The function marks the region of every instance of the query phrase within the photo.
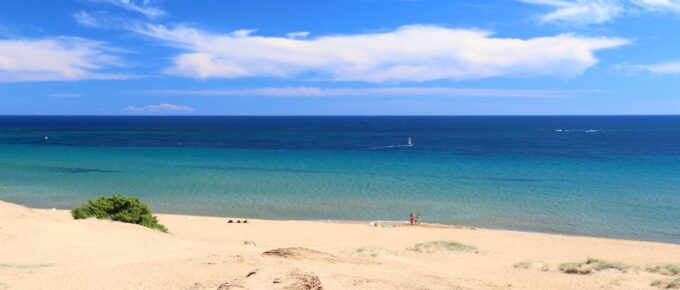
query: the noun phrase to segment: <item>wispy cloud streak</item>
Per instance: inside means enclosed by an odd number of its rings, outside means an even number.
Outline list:
[[[163,104],[154,105],[140,106],[142,107],[129,106],[124,108],[124,111],[130,113],[162,113],[167,112],[182,113],[193,112],[196,110],[193,108],[188,106],[171,104],[165,103],[161,103]]]
[[[553,22],[579,25],[596,24],[601,24],[625,15],[635,15],[639,12],[657,12],[680,13],[680,0],[517,0],[526,3],[540,5],[553,8],[553,10],[541,16],[540,19],[543,22]]]
[[[335,97],[408,97],[429,96],[452,97],[488,97],[511,98],[561,98],[576,94],[589,93],[595,91],[533,90],[495,89],[465,88],[430,87],[391,87],[369,88],[331,88],[309,87],[269,87],[267,88],[225,89],[193,90],[148,90],[143,92],[150,94],[185,96],[211,96],[234,97]]]
[[[633,73],[645,72],[662,75],[667,74],[680,74],[680,60],[673,60],[675,61],[670,61],[659,63],[654,64],[636,65],[624,65],[618,67],[625,71]]]
[[[619,16],[624,10],[623,4],[618,0],[521,0],[522,2],[553,7],[555,10],[541,16],[540,20],[543,22],[563,22],[581,25],[588,24],[601,24]]]
[[[111,72],[111,68],[123,66],[123,61],[115,54],[116,50],[108,47],[105,43],[76,37],[59,37],[55,38],[33,39],[0,39],[0,82],[45,81],[73,81],[89,79],[122,79],[131,78],[132,76]]]
[[[152,18],[162,16],[167,14],[167,12],[159,7],[157,1],[147,0],[90,0],[90,2],[97,3],[106,3],[111,4],[124,9],[142,14],[147,17]]]

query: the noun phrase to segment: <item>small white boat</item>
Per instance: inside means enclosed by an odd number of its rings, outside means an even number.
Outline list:
[[[370,148],[374,150],[383,149],[401,148],[408,147],[413,147],[414,145],[411,137],[409,136],[406,144],[394,145],[378,147]]]

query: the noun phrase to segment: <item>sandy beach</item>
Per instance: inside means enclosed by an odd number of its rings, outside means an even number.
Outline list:
[[[0,201],[0,289],[658,289],[664,285],[651,286],[654,281],[669,281],[674,277],[646,271],[649,266],[680,262],[680,245],[647,242],[456,227],[403,226],[399,227],[372,227],[367,223],[338,223],[295,221],[250,220],[247,224],[227,223],[228,218],[171,215],[161,214],[158,219],[170,229],[168,234],[136,225],[95,219],[73,220],[68,211],[30,208]],[[625,265],[626,270],[608,269],[587,274],[565,274],[559,270],[560,263],[583,262],[589,258],[596,258]]]

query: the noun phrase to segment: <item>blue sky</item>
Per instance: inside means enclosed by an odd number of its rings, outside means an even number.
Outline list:
[[[644,114],[680,114],[680,0],[500,0],[496,1],[410,0],[233,0],[193,1],[95,0],[47,1],[3,1],[0,13],[0,114],[87,115],[483,115]]]

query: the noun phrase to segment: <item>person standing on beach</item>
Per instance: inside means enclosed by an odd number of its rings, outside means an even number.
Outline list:
[[[410,214],[410,225],[414,225],[414,215],[412,211]]]
[[[419,212],[416,214],[415,223],[418,225],[422,224],[421,223],[421,215]]]

